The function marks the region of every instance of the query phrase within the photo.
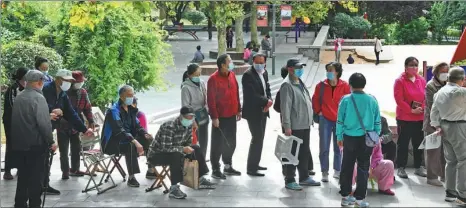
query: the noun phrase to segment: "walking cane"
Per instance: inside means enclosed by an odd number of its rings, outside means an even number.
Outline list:
[[[51,164],[52,166],[53,156],[56,154],[52,151],[50,151],[50,157],[48,163],[48,167],[45,168],[47,168],[45,177],[49,177],[50,174]],[[44,208],[47,190],[48,188],[49,182],[47,182],[43,188],[44,189],[43,191],[42,206],[40,207]]]

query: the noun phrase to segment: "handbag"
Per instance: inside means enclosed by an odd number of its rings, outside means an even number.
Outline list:
[[[182,184],[193,189],[199,189],[199,165],[197,160],[194,160],[187,158],[184,159],[183,174],[183,180]]]
[[[351,99],[357,115],[357,117],[361,126],[361,127],[365,133],[365,142],[368,147],[373,147],[379,144],[380,138],[379,140],[379,135],[374,131],[368,131],[366,130],[360,114],[356,105],[353,95],[351,95]]]
[[[209,119],[209,115],[206,108],[204,107],[197,111],[195,111],[195,117],[198,124],[199,125],[204,125],[204,124],[208,123]]]
[[[321,109],[322,107],[322,102],[324,90],[324,82],[321,82],[320,84],[319,99],[319,103]],[[313,113],[313,119],[314,123],[319,123],[320,117],[319,119],[319,114],[317,113]]]

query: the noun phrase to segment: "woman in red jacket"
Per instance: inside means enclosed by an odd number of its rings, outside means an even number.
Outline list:
[[[408,57],[405,61],[405,70],[395,82],[394,87],[394,95],[397,106],[396,109],[396,115],[398,131],[397,152],[397,163],[398,171],[397,175],[401,178],[408,178],[405,169],[407,163],[409,146],[410,141],[412,138],[412,143],[414,160],[415,174],[422,177],[426,177],[425,169],[421,168],[422,158],[422,150],[419,150],[418,148],[423,139],[423,125],[425,101],[425,92],[426,82],[424,78],[418,74],[418,68],[419,62],[417,58],[413,57]]]
[[[318,84],[316,86],[312,100],[313,112],[319,115],[319,133],[320,141],[319,150],[320,148],[319,156],[322,174],[322,182],[328,182],[329,168],[329,153],[330,145],[333,139],[333,149],[334,157],[333,161],[334,177],[339,180],[342,156],[339,146],[337,145],[336,130],[336,124],[339,101],[343,96],[351,93],[349,84],[341,79],[343,69],[340,63],[332,62],[326,65],[326,79]]]

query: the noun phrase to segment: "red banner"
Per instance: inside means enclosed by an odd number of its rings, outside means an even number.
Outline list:
[[[257,8],[257,26],[260,27],[267,27],[268,25],[268,6],[266,5],[258,5]]]
[[[281,26],[284,27],[291,27],[292,25],[292,7],[289,5],[281,5]]]
[[[453,64],[456,62],[463,61],[461,60],[466,60],[466,29],[463,33],[457,46],[456,52],[455,52],[451,61],[451,64]]]

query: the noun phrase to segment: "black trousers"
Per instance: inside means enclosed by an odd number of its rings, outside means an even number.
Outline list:
[[[410,140],[412,143],[413,150],[414,168],[420,168],[422,163],[423,154],[423,150],[417,149],[423,140],[424,134],[422,129],[423,127],[423,121],[409,121],[397,120],[398,135],[397,148],[397,167],[400,168],[400,167],[405,168],[407,164],[408,157],[409,151],[409,146]]]
[[[225,118],[219,118],[219,128],[212,127],[211,140],[211,147],[210,158],[213,171],[214,170],[220,170],[220,159],[221,157],[224,164],[232,165],[232,157],[236,148],[236,136],[237,126],[236,115],[231,117]]]
[[[357,162],[357,169],[356,190],[353,195],[357,200],[361,200],[365,198],[367,191],[367,187],[369,174],[370,160],[373,148],[369,147],[365,144],[365,136],[356,137],[344,135],[343,155],[342,166],[340,177],[340,194],[344,197],[348,196],[352,190],[352,181],[355,162]]]
[[[313,168],[313,160],[311,152],[309,152],[308,168],[309,171],[315,170]],[[285,130],[282,126],[282,132],[284,135],[285,131]],[[282,169],[284,172],[285,168],[282,164]],[[280,116],[280,121],[281,119],[281,114]]]
[[[48,172],[48,161],[47,159],[49,154],[45,147],[35,147],[28,151],[18,151],[15,155],[17,156],[18,168],[18,175],[16,191],[15,202],[15,207],[25,207],[29,199],[29,207],[41,207],[41,197],[44,177]]]
[[[380,63],[379,58],[380,52],[374,51],[375,52],[376,60],[376,65],[378,65]]]
[[[140,170],[138,162],[138,155],[136,147],[133,143],[126,143],[124,144],[120,144],[120,150],[123,155],[124,153],[127,168],[128,174],[130,176],[135,174],[140,173]]]
[[[262,115],[258,117],[248,118],[247,121],[252,137],[249,149],[247,163],[247,170],[252,172],[256,172],[258,169],[261,158],[265,133],[266,124],[267,120],[267,116],[263,113]]]
[[[227,48],[233,48],[233,40],[227,40]]]
[[[200,125],[198,127],[197,132],[197,136],[203,157],[206,158],[206,156],[208,145],[208,127],[209,123],[204,123],[206,124]]]
[[[390,160],[395,164],[396,164],[395,162],[397,151],[397,146],[395,142],[393,141],[391,141],[386,144],[382,144],[382,154],[384,155],[384,159]]]
[[[292,183],[290,182],[295,182],[296,170],[298,168],[299,180],[300,181],[306,180],[309,176],[309,170],[308,165],[309,165],[310,145],[310,129],[304,129],[302,130],[292,130],[292,135],[299,138],[303,140],[303,142],[300,146],[298,158],[300,163],[296,166],[292,165],[285,165],[283,166],[284,170],[283,171],[285,174],[285,184]],[[297,146],[293,145],[292,149],[292,153],[296,151],[296,147]]]
[[[194,150],[194,154],[184,156],[182,153],[178,152],[162,153],[158,153],[150,160],[150,164],[155,166],[164,165],[169,165],[170,167],[171,178],[170,179],[173,186],[183,181],[183,172],[184,158],[188,158],[193,160],[197,160],[199,165],[199,176],[204,176],[210,171],[206,163],[205,157],[202,155],[202,151],[200,147],[196,145],[191,146]]]
[[[81,145],[79,135],[79,133],[73,134],[70,132],[61,131],[57,131],[57,137],[60,155],[60,159],[61,169],[63,173],[66,173],[70,171],[70,165],[68,156],[69,154],[69,149],[71,152],[71,171],[79,171],[80,167],[80,157]]]

